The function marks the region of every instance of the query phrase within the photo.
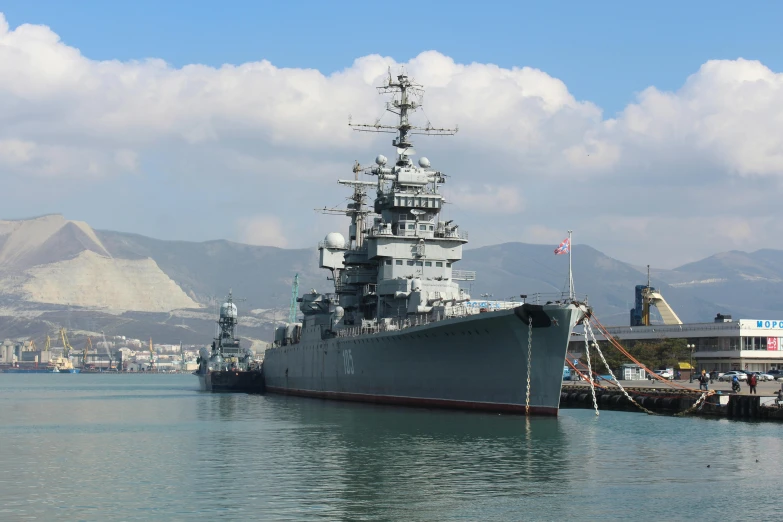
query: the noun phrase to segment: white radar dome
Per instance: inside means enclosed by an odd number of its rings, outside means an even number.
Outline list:
[[[237,318],[237,307],[232,303],[225,302],[227,303],[223,303],[220,309],[220,316],[222,317]]]
[[[425,157],[421,157],[418,162],[420,167],[423,168],[428,168],[432,165],[431,164],[429,159]]]
[[[325,247],[328,248],[340,249],[345,248],[345,239],[343,235],[337,232],[331,232],[325,237],[324,242]]]
[[[375,160],[376,164],[377,164],[380,166],[382,166],[386,164],[388,160],[387,159],[384,155],[378,155]]]

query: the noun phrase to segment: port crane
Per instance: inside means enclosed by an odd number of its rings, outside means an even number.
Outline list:
[[[60,328],[60,334],[63,344],[63,357],[67,359],[69,357],[70,353],[73,348],[70,344],[67,337],[67,333],[65,328]]]
[[[92,345],[91,338],[88,336],[84,346],[84,348],[82,356],[82,368],[87,368],[87,359],[88,351],[92,349]]]
[[[23,348],[23,351],[37,351],[37,350],[34,339],[30,339],[26,344],[28,348]],[[36,359],[35,365],[36,369],[38,366],[38,362],[39,358],[37,355],[35,361]]]

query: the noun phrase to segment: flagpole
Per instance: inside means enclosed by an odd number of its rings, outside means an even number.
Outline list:
[[[572,272],[572,250],[573,246],[572,241],[572,230],[568,230],[569,246],[569,295],[570,299],[573,300],[574,298],[574,286]]]

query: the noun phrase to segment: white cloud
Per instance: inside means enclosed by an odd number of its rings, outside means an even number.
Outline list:
[[[32,155],[35,145],[33,142],[11,139],[0,141],[0,162],[8,166],[15,166],[22,165],[31,160]]]
[[[238,220],[237,226],[238,230],[238,240],[243,243],[254,245],[285,247],[289,246],[288,240],[283,230],[281,220],[277,217],[265,215],[258,215]]]
[[[192,208],[189,240],[230,235],[213,217],[215,209],[232,212],[229,222],[239,223],[241,239],[258,243],[305,247],[330,230],[309,209],[343,203],[344,193],[331,183],[348,176],[354,159],[366,164],[379,152],[389,155],[389,136],[353,133],[346,124],[350,114],[355,122],[374,122],[384,103],[374,88],[401,65],[426,88],[425,113],[435,126],[460,126],[454,138],[416,138],[416,147],[452,177],[445,188],[460,215],[451,216],[472,231],[472,244],[550,237],[552,231],[573,228],[580,241],[637,263],[666,251],[670,264],[740,245],[749,249],[768,245],[757,227],[782,222],[777,195],[783,179],[783,75],[754,60],[709,60],[673,93],[647,88],[615,118],[605,120],[596,104],[575,99],[562,81],[531,67],[504,68],[482,63],[461,64],[435,51],[424,52],[403,65],[380,55],[361,56],[345,69],[327,76],[314,69],[279,68],[267,61],[212,67],[192,64],[178,69],[156,59],[129,62],[90,60],[45,26],[25,25],[10,29],[0,13],[0,173],[8,199],[26,202],[15,211],[25,215],[76,209],[79,217],[101,228],[101,203],[110,199],[93,194],[95,220],[78,200],[87,185],[125,195],[127,187],[136,187],[143,206],[149,193],[174,216]],[[21,180],[42,177],[63,208],[34,207]],[[139,228],[139,212],[128,212],[124,229],[167,237],[166,227]],[[273,215],[284,216],[289,242]],[[509,215],[522,213],[525,229]],[[424,114],[413,122],[425,123]]]
[[[479,187],[462,185],[450,193],[447,202],[453,203],[459,208],[469,209],[481,214],[513,214],[521,212],[524,207],[524,202],[516,187],[506,186],[484,185]]]
[[[523,235],[523,241],[528,243],[549,244],[557,246],[561,242],[567,237],[567,231],[539,225],[532,225],[524,228]]]
[[[721,172],[743,176],[783,176],[783,135],[780,131],[783,120],[783,74],[775,73],[758,61],[738,60],[713,60],[706,63],[676,92],[662,92],[652,86],[639,94],[637,102],[628,106],[617,119],[605,121],[587,133],[586,142],[592,141],[598,148],[613,151],[615,167],[652,170],[656,167],[669,169],[686,168],[695,162],[703,163]]]

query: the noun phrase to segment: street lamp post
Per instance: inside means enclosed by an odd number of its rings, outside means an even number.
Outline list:
[[[690,349],[690,377],[689,382],[692,383],[693,381],[693,350],[696,346],[693,344],[687,344],[686,347]]]

